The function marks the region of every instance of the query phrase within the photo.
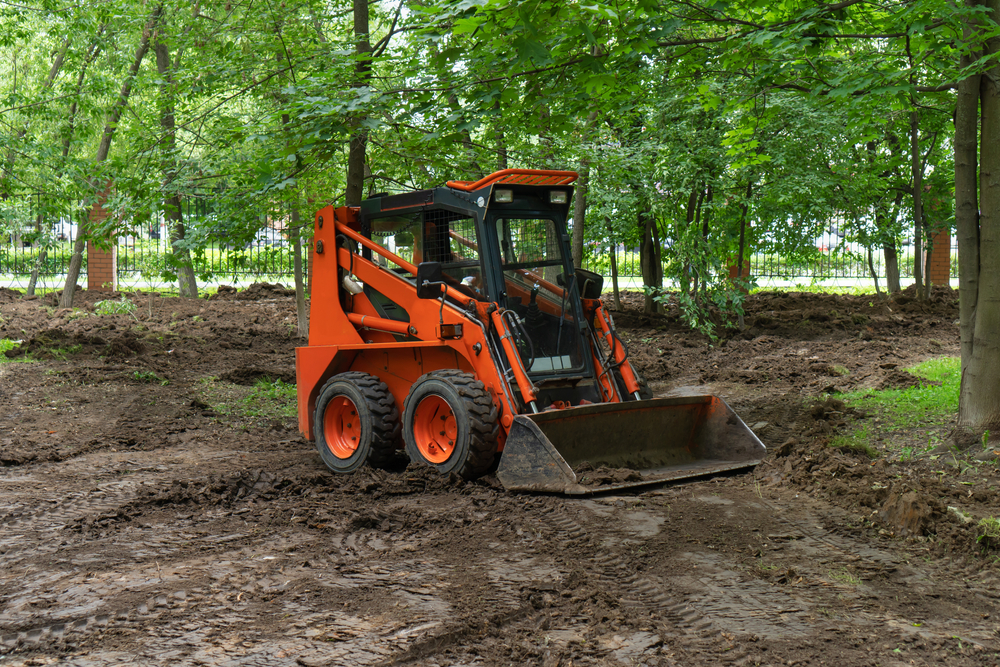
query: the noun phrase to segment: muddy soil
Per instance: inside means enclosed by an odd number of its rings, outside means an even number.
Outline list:
[[[875,457],[830,447],[832,437],[870,419],[828,393],[862,387],[900,386],[916,381],[901,370],[929,357],[958,354],[957,294],[936,289],[931,301],[803,294],[760,294],[747,300],[746,330],[712,342],[685,329],[675,307],[660,315],[641,314],[641,296],[628,295],[614,317],[633,359],[658,394],[709,391],[723,395],[770,449],[766,461],[749,473],[599,497],[573,498],[506,493],[491,475],[470,483],[406,466],[334,478],[298,433],[292,412],[260,410],[249,392],[260,378],[294,382],[294,301],[281,286],[260,286],[193,301],[140,293],[124,295],[133,312],[100,316],[94,304],[108,295],[81,292],[75,310],[57,310],[53,302],[0,290],[0,338],[23,340],[0,369],[0,665],[543,665],[994,665],[1000,661],[1000,581],[993,538],[979,536],[978,519],[999,515],[996,466],[981,450],[902,459],[889,441]]]

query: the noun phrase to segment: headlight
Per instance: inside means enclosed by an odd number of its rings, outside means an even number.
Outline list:
[[[568,199],[568,193],[565,191],[550,191],[550,202],[556,204],[563,204],[567,203]]]
[[[493,199],[497,203],[512,203],[513,199],[513,190],[499,189],[494,191]]]

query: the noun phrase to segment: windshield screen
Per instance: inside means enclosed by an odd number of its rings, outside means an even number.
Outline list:
[[[574,307],[576,288],[569,282],[565,289],[558,284],[565,265],[556,225],[552,220],[535,218],[504,218],[496,220],[496,229],[499,243],[506,296],[507,308],[515,312],[527,336],[515,334],[525,367],[531,373],[580,372],[584,366],[579,328]]]

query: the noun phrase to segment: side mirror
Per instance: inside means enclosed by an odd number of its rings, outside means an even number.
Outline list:
[[[435,299],[440,297],[444,283],[442,267],[440,262],[422,262],[417,266],[416,283],[416,289],[418,298],[425,299]]]

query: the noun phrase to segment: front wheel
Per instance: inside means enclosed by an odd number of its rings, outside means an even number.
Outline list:
[[[405,402],[403,417],[403,435],[406,451],[411,461],[417,461],[434,467],[442,473],[454,472],[467,479],[478,477],[490,469],[496,455],[498,430],[498,412],[485,386],[470,373],[448,369],[424,374],[413,384]]]
[[[400,433],[399,413],[392,395],[385,384],[376,377],[362,372],[347,372],[331,377],[319,392],[314,418],[317,448],[325,464],[333,471],[339,473],[351,473],[366,463],[378,467],[386,465],[392,459]]]

